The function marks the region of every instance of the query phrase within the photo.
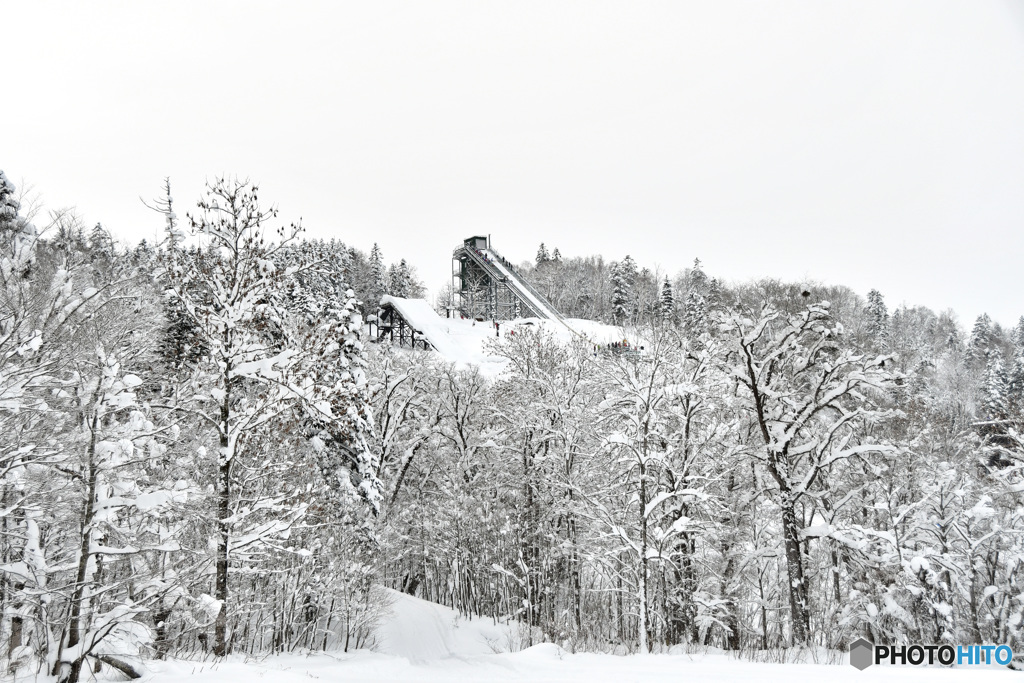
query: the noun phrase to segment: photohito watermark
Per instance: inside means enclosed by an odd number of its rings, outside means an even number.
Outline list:
[[[937,664],[948,666],[955,664],[959,666],[974,666],[992,664],[1004,666],[1009,664],[1013,657],[1013,650],[1007,645],[901,645],[876,645],[865,639],[861,638],[850,644],[850,664],[861,671],[874,664],[888,663],[892,665],[911,665],[915,666]]]

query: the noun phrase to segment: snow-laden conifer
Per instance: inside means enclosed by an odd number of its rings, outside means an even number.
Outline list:
[[[212,594],[217,603],[213,651],[220,656],[228,653],[231,567],[243,562],[258,562],[260,546],[279,542],[304,515],[309,503],[296,496],[299,489],[290,477],[271,478],[289,466],[266,447],[270,430],[285,428],[298,410],[310,424],[313,448],[333,486],[347,484],[345,462],[337,461],[339,450],[364,458],[365,386],[358,335],[359,317],[354,299],[349,291],[330,308],[320,309],[316,324],[295,330],[285,296],[294,278],[311,275],[318,262],[301,259],[296,263],[278,266],[288,246],[298,238],[299,226],[277,228],[277,241],[270,241],[265,233],[277,210],[261,208],[255,184],[219,179],[210,184],[196,214],[189,217],[192,233],[201,245],[205,258],[191,259],[174,249],[166,252],[160,276],[168,295],[179,303],[205,348],[196,370],[200,377],[199,390],[171,409],[195,416],[211,436],[212,504],[216,524],[215,579]],[[372,480],[367,485],[366,497],[373,498]]]

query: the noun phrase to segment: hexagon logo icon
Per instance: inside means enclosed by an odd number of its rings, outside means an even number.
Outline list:
[[[873,664],[873,657],[874,645],[869,641],[863,638],[860,638],[850,644],[849,649],[849,663],[859,670],[863,671]]]

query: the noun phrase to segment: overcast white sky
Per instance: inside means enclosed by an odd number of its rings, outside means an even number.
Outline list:
[[[366,251],[377,240],[389,260],[407,257],[433,291],[448,280],[451,250],[467,235],[491,233],[495,247],[515,261],[533,257],[541,240],[568,256],[599,253],[676,273],[700,257],[709,273],[731,281],[767,276],[847,284],[862,294],[878,287],[892,308],[903,302],[956,311],[967,327],[982,310],[1010,326],[1024,313],[1024,5],[1018,1],[828,2],[412,2],[0,2],[4,72],[0,111],[0,166],[16,184],[31,183],[49,207],[75,205],[89,225],[99,221],[123,239],[151,238],[162,222],[138,200],[158,196],[164,176],[170,176],[179,206],[194,205],[206,178],[226,172],[259,180],[262,199],[278,204],[283,220],[301,217],[311,236],[335,236]]]

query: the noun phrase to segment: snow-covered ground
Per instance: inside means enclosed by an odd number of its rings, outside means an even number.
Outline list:
[[[231,660],[217,664],[170,663],[161,666],[161,671],[142,680],[152,681],[195,681],[199,683],[231,683],[261,680],[283,683],[317,680],[326,682],[355,683],[509,682],[513,681],[583,683],[723,683],[733,681],[755,683],[862,683],[869,681],[881,683],[958,682],[1015,680],[1013,672],[902,667],[873,667],[863,672],[846,665],[784,664],[763,664],[731,660],[721,656],[652,655],[645,657],[561,653],[554,645],[539,645],[519,653],[472,657],[456,657],[416,664],[404,659],[363,651],[337,655],[294,655],[271,658],[260,662]]]
[[[376,631],[376,643],[372,649],[377,652],[407,659],[414,663],[424,663],[450,657],[471,657],[513,650],[517,628],[488,618],[465,618],[453,609],[388,589],[386,593],[391,603],[388,617],[381,622]]]
[[[514,631],[487,618],[467,620],[451,609],[394,592],[391,616],[382,623],[375,651],[365,650],[343,653],[292,654],[256,660],[231,657],[219,662],[150,662],[143,680],[158,683],[185,681],[200,683],[231,683],[262,680],[284,683],[317,680],[327,683],[500,682],[508,681],[604,683],[717,682],[721,681],[807,683],[917,682],[1008,681],[1016,674],[1006,669],[951,669],[924,667],[872,667],[862,673],[847,664],[781,664],[741,661],[720,653],[615,656],[604,654],[568,654],[552,643],[542,644],[516,652],[501,652],[514,642]]]

